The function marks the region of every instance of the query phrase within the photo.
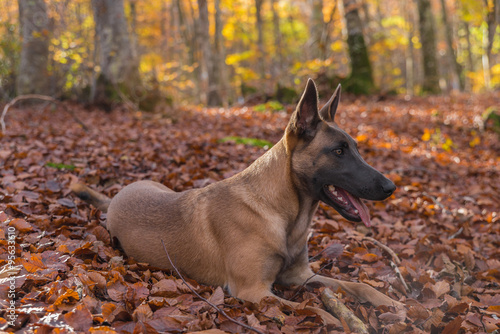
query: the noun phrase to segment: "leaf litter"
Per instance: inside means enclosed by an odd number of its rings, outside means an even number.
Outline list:
[[[133,113],[119,108],[107,113],[67,102],[65,107],[72,109],[89,127],[88,133],[60,110],[41,113],[31,106],[15,109],[9,114],[7,132],[0,135],[0,302],[3,311],[9,306],[9,281],[14,277],[17,320],[9,327],[6,310],[0,313],[0,329],[5,331],[119,333],[203,332],[208,333],[239,333],[249,331],[227,319],[198,298],[173,274],[127,258],[121,251],[111,247],[108,233],[101,225],[106,215],[70,195],[69,184],[79,180],[111,196],[131,182],[148,179],[160,182],[177,191],[203,186],[231,176],[245,168],[268,149],[252,142],[276,143],[281,136],[293,107],[277,112],[256,112],[248,107],[224,109],[179,108],[174,119],[162,114]],[[469,332],[476,333],[492,332],[500,328],[500,231],[499,134],[481,122],[481,114],[490,107],[500,104],[498,96],[461,96],[414,98],[408,101],[396,97],[377,102],[372,97],[344,101],[338,113],[337,122],[358,141],[361,153],[369,163],[392,179],[399,188],[386,202],[368,202],[373,222],[371,229],[347,221],[330,208],[322,204],[314,219],[309,245],[312,268],[322,274],[345,280],[365,282],[406,305],[406,313],[393,313],[385,306],[376,307],[356,301],[339,291],[336,295],[372,332],[447,333]],[[218,287],[205,286],[186,278],[199,295],[220,307],[232,318],[268,333],[326,333],[320,317],[303,310],[293,310],[268,297],[256,305],[232,297]],[[321,286],[287,287],[275,285],[276,295],[307,305],[321,306]],[[15,259],[12,268],[8,264],[8,227],[15,228]],[[345,332],[340,321],[330,332]],[[228,140],[224,138],[253,138],[257,140]]]

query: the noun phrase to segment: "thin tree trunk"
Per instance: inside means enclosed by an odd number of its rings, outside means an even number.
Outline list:
[[[472,72],[475,70],[474,65],[472,54],[472,49],[470,31],[470,27],[468,22],[464,22],[464,27],[466,40],[467,56],[467,71]],[[470,79],[466,81],[468,90],[472,90]]]
[[[19,14],[22,38],[22,45],[19,68],[16,85],[17,95],[34,94],[50,95],[49,75],[48,70],[49,52],[50,28],[46,5],[44,0],[18,0]]]
[[[188,47],[188,56],[190,66],[198,65],[194,68],[193,75],[193,80],[195,84],[195,90],[194,94],[196,102],[205,101],[205,96],[202,92],[201,86],[202,84],[201,79],[201,65],[199,61],[199,52],[197,33],[199,31],[197,21],[194,16],[194,11],[189,0],[189,8],[193,22],[192,26],[188,21],[183,6],[182,0],[176,0],[175,3],[178,16],[179,30],[183,38],[184,42]]]
[[[435,26],[430,0],[417,0],[419,16],[419,22],[420,38],[422,46],[424,80],[422,90],[427,93],[435,94],[440,92],[437,56],[437,52]]]
[[[219,99],[217,105],[223,104],[221,105],[227,106],[227,86],[225,61],[225,57],[224,38],[222,33],[223,25],[221,17],[220,0],[215,0],[214,4],[215,6],[215,29],[214,52],[214,63],[213,74],[218,83],[218,87],[217,87]]]
[[[138,61],[129,34],[124,11],[124,4],[123,0],[92,0],[92,4],[96,26],[96,33],[99,46],[99,61],[101,69],[100,81],[101,85],[98,84],[97,91],[97,96],[108,98],[114,98],[116,88],[136,100],[135,94],[140,92],[140,77],[138,69]],[[113,93],[109,94],[110,88]]]
[[[257,57],[259,64],[259,70],[261,79],[265,79],[266,75],[266,69],[264,53],[264,46],[263,29],[262,12],[261,14],[262,9],[262,5],[264,0],[255,0],[256,16],[256,21],[258,36],[257,44],[258,50],[258,57]]]
[[[356,0],[343,0],[345,15],[347,30],[347,41],[351,63],[351,74],[347,82],[346,89],[358,94],[370,94],[375,88],[371,66],[365,41],[363,34],[362,23],[359,15],[358,4]]]
[[[488,32],[487,34],[488,38],[486,51],[488,58],[490,66],[491,64],[491,55],[494,39],[496,28],[499,23],[500,17],[500,0],[492,0],[493,6],[488,6],[488,0],[484,0],[487,10],[488,8],[487,17]]]
[[[453,34],[451,25],[448,20],[448,17],[445,0],[441,0],[442,15],[443,19],[443,23],[445,27],[445,32],[448,51],[450,61],[455,73],[459,86],[460,91],[464,91],[464,82],[463,69],[457,59],[457,52],[453,45]]]
[[[414,94],[415,84],[415,50],[412,38],[414,33],[414,11],[412,3],[405,0],[403,0],[404,4],[405,4],[404,9],[406,13],[406,19],[408,23],[408,46],[406,50],[406,62],[405,60],[406,68],[406,93],[411,96],[415,95]]]
[[[207,0],[198,0],[199,18],[199,33],[202,56],[201,54],[202,62],[202,79],[207,82],[207,106],[214,106],[221,105],[221,99],[218,92],[218,86],[217,77],[219,73],[214,73],[215,65],[213,54],[211,48],[209,29],[208,11]]]
[[[486,19],[487,27],[487,31],[483,33],[483,42],[485,46],[486,50],[486,57],[482,58],[485,81],[485,85],[487,89],[491,89],[491,76],[492,54],[492,50],[496,29],[497,26],[500,20],[500,0],[492,0],[492,5],[494,6],[489,6],[488,0],[484,0],[485,6],[487,9],[487,15]]]
[[[310,59],[317,59],[321,58],[325,53],[325,45],[322,45],[322,33],[325,25],[323,11],[323,0],[312,0],[312,13],[310,27],[310,40],[308,49],[311,50],[310,55]]]
[[[283,59],[282,42],[280,24],[280,18],[278,12],[278,7],[277,9],[278,4],[277,0],[271,0],[271,8],[273,16],[273,30],[275,50],[274,55],[274,61],[275,63],[273,67],[274,74],[273,72],[274,77],[278,78],[278,84],[281,76],[281,72],[283,65]]]

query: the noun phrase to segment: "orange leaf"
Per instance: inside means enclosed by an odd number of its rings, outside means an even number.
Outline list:
[[[31,256],[30,260],[24,263],[23,264],[23,265],[28,272],[33,273],[34,273],[40,270],[45,269],[47,268],[45,264],[43,263],[42,258],[40,254],[33,254],[35,255]]]
[[[25,219],[15,218],[9,224],[9,226],[13,226],[14,228],[20,232],[25,233],[23,232],[28,232],[33,230],[33,226],[29,223],[24,220]]]
[[[361,258],[362,260],[369,263],[372,263],[377,261],[379,257],[378,256],[378,255],[372,253],[368,253],[361,256]]]
[[[78,300],[79,300],[79,296],[77,292],[71,289],[68,289],[65,293],[58,297],[58,299],[53,303],[56,305],[58,305],[64,302],[66,302],[64,303],[70,302],[71,299]]]

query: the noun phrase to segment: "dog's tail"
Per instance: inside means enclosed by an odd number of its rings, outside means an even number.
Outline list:
[[[107,212],[111,199],[103,194],[93,190],[85,185],[80,183],[75,183],[70,186],[70,188],[74,194],[84,201],[92,205],[100,210],[105,213]]]

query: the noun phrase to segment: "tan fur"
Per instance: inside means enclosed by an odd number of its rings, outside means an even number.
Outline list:
[[[109,202],[107,198],[82,185],[72,187],[77,194],[89,194],[92,198],[91,203],[102,209],[107,209],[107,227],[112,237],[117,239],[127,255],[135,259],[161,268],[170,269],[169,262],[161,244],[163,240],[171,257],[178,268],[188,276],[202,283],[227,287],[233,296],[258,303],[264,296],[272,296],[271,285],[277,281],[286,284],[302,284],[314,274],[308,266],[307,238],[313,215],[319,202],[307,195],[297,177],[297,173],[307,173],[317,152],[327,139],[320,132],[306,148],[291,129],[291,121],[284,137],[279,142],[244,171],[230,178],[210,185],[204,188],[177,193],[158,183],[147,181],[136,182],[124,188]],[[335,289],[340,288],[361,300],[370,302],[375,305],[402,305],[365,284],[341,281],[326,277],[314,276],[309,282],[320,282]],[[312,308],[329,323],[333,322],[332,316],[320,309]],[[282,300],[286,305],[298,306],[293,302]]]

